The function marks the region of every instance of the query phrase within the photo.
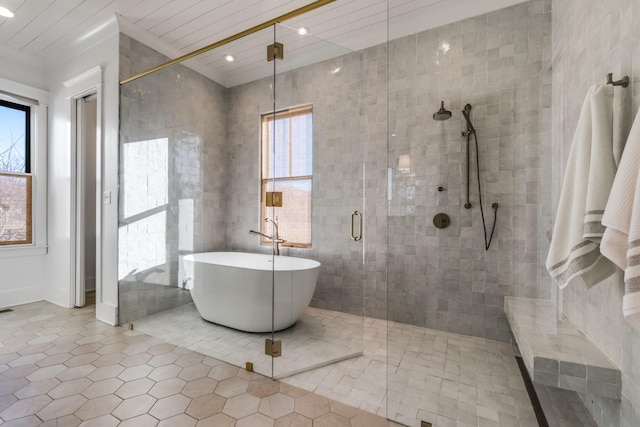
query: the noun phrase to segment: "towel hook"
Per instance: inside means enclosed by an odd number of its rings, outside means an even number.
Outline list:
[[[622,79],[615,81],[613,81],[613,74],[609,72],[606,76],[607,80],[607,84],[610,84],[614,86],[618,86],[627,87],[629,83],[629,77],[625,75]]]

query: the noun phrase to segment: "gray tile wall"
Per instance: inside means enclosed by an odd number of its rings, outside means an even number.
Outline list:
[[[199,74],[181,65],[176,65],[121,86],[120,153],[125,144],[159,138],[168,138],[168,203],[158,208],[166,217],[166,223],[160,232],[164,234],[165,258],[158,266],[128,273],[119,283],[119,321],[123,323],[191,301],[189,293],[181,289],[181,281],[178,276],[180,254],[224,249],[224,234],[223,197],[226,179],[226,165],[223,152],[224,146],[226,93],[224,88]],[[124,78],[164,62],[169,59],[121,33],[120,38],[120,76]],[[119,251],[122,257],[144,257],[147,250],[148,239],[130,241],[125,253],[121,239]],[[187,201],[193,208],[193,213],[184,218],[185,211],[180,209],[180,200]],[[120,227],[122,232],[131,218],[124,218],[123,204],[120,202]],[[137,215],[135,220],[141,220],[158,209]],[[143,198],[147,187],[143,185],[136,189]],[[120,173],[120,192],[124,191],[122,167]],[[137,260],[128,260],[127,265],[135,265]],[[183,246],[178,245],[182,238]],[[188,224],[185,231],[185,220]]]
[[[407,174],[394,171],[393,199],[388,208],[389,318],[398,321],[496,340],[508,341],[512,338],[504,312],[504,295],[551,299],[551,283],[543,269],[551,201],[551,150],[550,129],[551,107],[551,1],[532,1],[522,4],[411,36],[389,43],[389,163],[395,170],[400,155],[411,155],[411,171]],[[490,249],[485,251],[475,166],[471,166],[470,196],[472,209],[465,209],[465,140],[460,136],[465,127],[461,111],[466,103],[472,104],[472,119],[478,138],[483,202],[488,234],[495,219],[490,204],[499,203],[496,231]],[[433,227],[433,215],[446,212],[451,218],[451,225],[446,230]],[[442,100],[454,116],[446,121],[434,121],[432,117]],[[471,160],[475,164],[475,145],[472,138]],[[439,185],[447,190],[438,192]]]
[[[313,196],[312,249],[281,248],[281,255],[312,258],[322,262],[322,268],[312,305],[362,315],[364,279],[363,250],[365,242],[350,240],[351,213],[356,210],[363,211],[363,194],[365,190],[363,168],[367,160],[365,155],[370,139],[367,126],[368,116],[366,84],[364,77],[365,53],[359,52],[278,75],[276,79],[276,110],[306,104],[313,104]],[[260,174],[259,167],[260,121],[261,115],[273,110],[271,87],[274,79],[268,78],[229,89],[227,148],[227,163],[232,166],[227,191],[227,222],[226,238],[229,249],[270,253],[271,246],[261,246],[258,236],[248,234],[249,229],[260,230]],[[278,66],[286,66],[287,61],[295,61],[295,53],[288,53]],[[377,143],[384,142],[384,133],[380,133]],[[287,207],[287,193],[283,197],[283,206]]]
[[[606,73],[613,72],[615,80],[626,74],[633,80],[628,88],[615,88],[614,124],[616,136],[625,139],[640,104],[640,7],[639,0],[613,0],[605,2],[596,0],[553,0],[553,157],[559,159],[554,166],[554,199],[556,203],[562,174],[585,93],[592,84],[604,84]],[[637,361],[640,356],[640,335],[625,322],[621,313],[623,285],[622,276],[620,274],[588,290],[580,280],[570,284],[562,293],[562,309],[622,371],[622,401],[611,400],[585,394],[581,396],[599,426],[627,427],[640,425],[640,366]]]
[[[505,294],[551,299],[550,282],[543,270],[551,202],[550,143],[550,1],[535,1],[419,34],[277,77],[277,108],[307,103],[314,104],[314,244],[312,250],[285,249],[282,253],[319,259],[324,267],[312,305],[359,313],[363,297],[365,315],[388,318],[427,327],[506,341],[511,337],[502,307]],[[269,79],[230,89],[228,164],[236,165],[229,185],[227,240],[234,250],[265,250],[243,230],[258,227],[259,174],[251,168],[258,163],[259,114],[271,108]],[[484,199],[492,225],[490,205],[494,200],[502,205],[493,247],[485,254],[474,181],[472,177],[472,212],[462,209],[463,173],[462,106],[467,103],[474,105],[473,118],[480,142]],[[349,214],[360,205],[363,160],[366,168],[366,270],[361,270],[361,247],[348,240]],[[430,118],[442,99],[455,114],[451,121],[437,123]],[[452,227],[439,231],[431,224],[434,213],[447,212],[452,216]],[[389,138],[389,167],[393,168],[393,199],[386,205],[387,134]],[[396,171],[399,154],[411,154],[413,170],[408,175]],[[448,53],[438,49],[443,41],[449,43]],[[339,76],[329,73],[339,65],[343,71]],[[385,272],[388,257],[388,303]],[[439,184],[448,189],[437,193]]]

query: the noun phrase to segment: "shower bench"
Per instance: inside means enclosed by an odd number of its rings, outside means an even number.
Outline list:
[[[526,367],[534,382],[549,386],[575,391],[581,393],[588,393],[619,400],[621,396],[621,371],[599,348],[586,337],[582,331],[563,314],[559,315],[556,305],[551,301],[525,298],[505,297],[505,312]]]

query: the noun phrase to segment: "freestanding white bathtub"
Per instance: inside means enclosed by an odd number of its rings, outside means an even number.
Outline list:
[[[317,261],[301,258],[237,252],[209,252],[189,255],[185,256],[183,260],[187,281],[186,288],[190,290],[193,301],[200,315],[205,320],[247,332],[270,332],[272,327],[272,281],[275,282],[274,330],[278,331],[292,326],[308,306],[314,293],[321,264]]]

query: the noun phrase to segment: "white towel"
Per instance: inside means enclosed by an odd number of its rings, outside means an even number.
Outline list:
[[[615,174],[616,168],[613,153],[613,86],[592,86],[586,95],[570,150],[562,186],[550,248],[546,263],[550,275],[558,280],[561,288],[565,287],[573,277],[581,276],[589,287],[600,282],[615,272],[613,264],[600,253],[599,244],[604,231],[601,221]]]
[[[607,227],[602,240],[602,254],[624,270],[625,294],[623,298],[623,313],[626,319],[636,330],[640,330],[640,110],[636,117],[624,149],[620,164],[603,217],[603,224]]]

